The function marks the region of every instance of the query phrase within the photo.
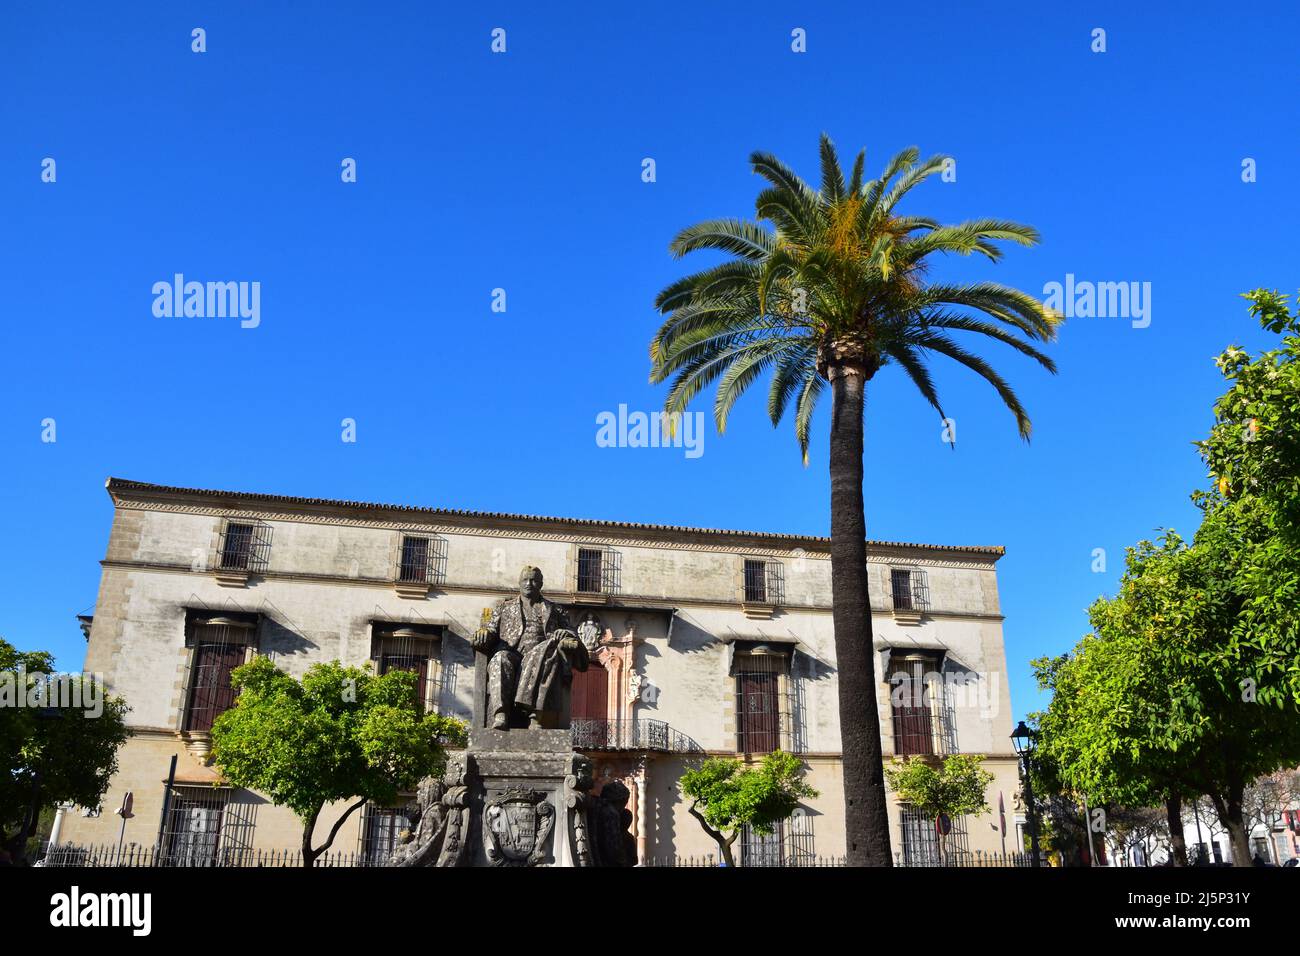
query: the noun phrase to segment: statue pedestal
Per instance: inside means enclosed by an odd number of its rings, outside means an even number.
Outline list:
[[[465,766],[469,815],[466,853],[462,866],[590,866],[591,856],[587,842],[586,791],[591,785],[591,765],[587,758],[573,751],[570,731],[549,729],[512,729],[504,732],[475,726],[471,731]]]

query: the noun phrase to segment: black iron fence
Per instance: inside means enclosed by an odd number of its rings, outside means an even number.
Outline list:
[[[301,850],[277,849],[233,849],[202,856],[173,852],[164,847],[142,846],[138,844],[119,846],[113,844],[85,845],[64,844],[50,847],[40,865],[48,867],[223,868],[291,868],[304,866]],[[330,852],[317,858],[314,866],[335,868],[380,866],[383,860],[371,854],[351,852]]]
[[[895,865],[900,867],[939,866],[958,868],[980,867],[985,868],[1018,868],[1031,866],[1031,856],[1027,853],[1005,853],[974,851],[964,851],[947,854],[944,862],[909,863],[900,852],[895,855]],[[789,868],[806,867],[847,867],[846,857],[840,856],[786,856],[782,862],[775,862],[771,859],[749,864],[770,867],[776,866]],[[720,859],[712,854],[697,856],[647,857],[644,865],[651,867],[717,867],[721,865]]]
[[[679,732],[663,721],[648,719],[576,719],[571,721],[571,735],[574,748],[578,750],[608,751],[627,750],[647,750],[682,753],[703,753],[703,748],[690,737]]]
[[[66,844],[49,848],[45,858],[36,865],[51,867],[117,867],[140,868],[162,867],[249,868],[298,868],[303,866],[301,851],[261,849],[218,854],[200,861],[194,857],[178,856],[161,851],[157,848],[130,844],[120,847],[111,844],[82,846]],[[943,867],[1019,868],[1031,866],[1030,854],[973,851],[949,854]],[[383,859],[371,853],[331,852],[316,859],[316,867],[337,868],[383,866]],[[649,867],[719,867],[721,861],[713,855],[648,857],[643,865]],[[798,856],[781,863],[764,862],[764,866],[799,867],[843,867],[847,865],[845,856]],[[918,865],[906,863],[899,853],[896,857],[896,866]]]

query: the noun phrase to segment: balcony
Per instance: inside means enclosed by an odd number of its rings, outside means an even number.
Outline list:
[[[618,720],[598,719],[575,719],[570,723],[574,749],[588,751],[654,751],[676,753],[703,753],[703,748],[691,738],[670,727],[666,722],[651,719]]]

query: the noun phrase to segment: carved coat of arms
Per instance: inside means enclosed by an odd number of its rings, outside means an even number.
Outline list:
[[[536,866],[545,861],[547,854],[547,843],[554,825],[555,811],[544,792],[525,789],[511,789],[491,797],[485,802],[483,810],[483,842],[488,861],[495,866]]]

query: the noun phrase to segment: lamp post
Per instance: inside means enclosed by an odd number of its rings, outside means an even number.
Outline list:
[[[1011,736],[1014,748],[1021,762],[1032,854],[1031,867],[1040,868],[1040,855],[1038,837],[1037,817],[1031,778],[1031,763],[1035,745],[1034,732],[1028,728],[1022,719],[1018,724]]]

